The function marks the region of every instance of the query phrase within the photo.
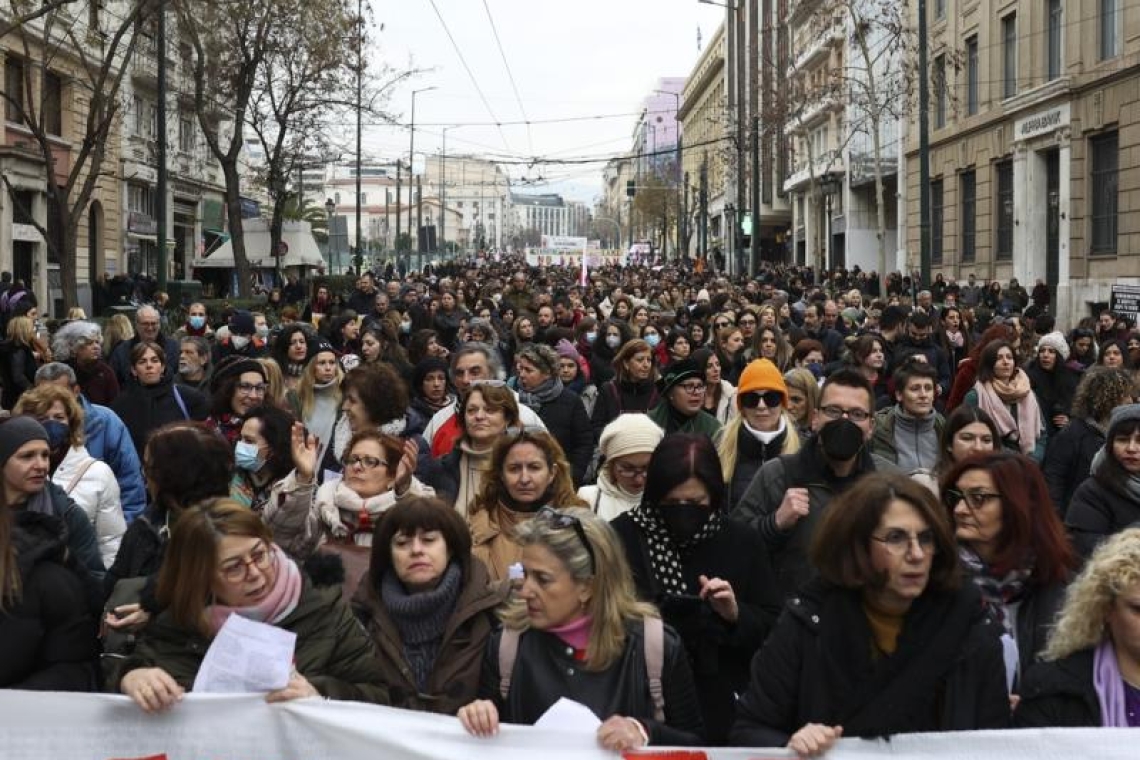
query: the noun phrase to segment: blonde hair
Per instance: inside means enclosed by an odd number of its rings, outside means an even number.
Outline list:
[[[741,413],[733,416],[723,429],[717,442],[717,450],[722,466],[722,472],[726,485],[732,482],[737,462],[738,444],[743,418]],[[784,443],[779,454],[784,455],[796,453],[801,448],[801,441],[796,427],[797,423],[786,409],[781,412],[785,425]]]
[[[135,332],[130,320],[123,314],[116,314],[110,317],[104,329],[103,340],[103,351],[105,356],[109,356],[118,343],[135,338]]]
[[[263,368],[268,388],[267,389],[266,400],[271,402],[273,406],[284,407],[285,393],[284,377],[279,365],[271,358],[263,357],[256,360]]]
[[[319,354],[329,352],[317,350],[313,353],[301,374],[301,378],[296,391],[298,411],[298,419],[303,422],[310,418],[315,407],[316,358]],[[344,379],[344,373],[339,361],[336,361],[336,377],[333,388],[337,408],[339,409],[342,398],[341,385]]]
[[[56,401],[61,403],[68,420],[70,436],[69,443],[73,447],[82,445],[84,440],[84,416],[82,408],[71,391],[54,384],[45,383],[28,390],[21,394],[13,410],[14,415],[28,415],[38,418],[45,416]]]
[[[784,379],[787,386],[798,390],[805,395],[805,419],[803,423],[797,421],[797,425],[810,423],[811,417],[819,403],[820,393],[819,385],[811,371],[804,368],[793,368],[784,373]]]
[[[7,338],[15,343],[27,346],[32,347],[36,337],[33,320],[25,316],[18,316],[11,319],[7,326],[6,334]]]
[[[654,606],[638,600],[623,546],[609,523],[586,508],[569,507],[557,511],[578,521],[590,545],[588,551],[577,531],[570,527],[559,527],[550,520],[539,515],[515,527],[516,540],[520,546],[542,546],[557,558],[576,582],[587,585],[590,593],[585,610],[592,618],[586,653],[586,669],[593,671],[603,671],[619,659],[624,649],[628,622],[661,616]],[[516,594],[510,604],[501,611],[500,618],[509,629],[524,631],[530,627],[525,602]]]
[[[1047,660],[1061,659],[1077,651],[1098,645],[1105,636],[1105,622],[1110,609],[1118,596],[1140,582],[1140,529],[1130,528],[1109,537],[1094,552],[1082,571],[1069,586],[1055,626],[1042,653],[1042,657]]]

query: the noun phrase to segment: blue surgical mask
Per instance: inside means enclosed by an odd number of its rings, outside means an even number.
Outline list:
[[[813,375],[817,380],[823,376],[823,364],[816,362],[808,363],[806,367]]]
[[[257,337],[264,339],[264,338],[268,337],[270,330],[268,325],[260,325],[255,328]]]
[[[265,463],[259,456],[259,446],[243,441],[238,441],[235,447],[235,464],[237,468],[251,472],[258,472]]]
[[[189,324],[192,329],[198,330],[202,329],[205,325],[206,320],[204,316],[198,315],[189,316]]]
[[[585,339],[588,344],[592,344],[596,341],[597,335],[597,331],[589,331],[584,334]]]
[[[652,348],[656,348],[660,342],[660,335],[656,334],[649,334],[642,337],[648,345]]]
[[[55,450],[66,447],[69,442],[70,434],[70,428],[68,424],[52,419],[42,420],[41,424],[47,433],[49,446],[50,449]]]
[[[620,336],[612,335],[606,336],[606,344],[609,348],[613,349],[617,349],[621,344],[621,340]]]

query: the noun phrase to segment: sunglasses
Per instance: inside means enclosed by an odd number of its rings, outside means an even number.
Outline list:
[[[549,506],[544,506],[537,511],[535,519],[541,519],[547,522],[557,529],[573,529],[586,551],[590,561],[591,574],[596,574],[596,559],[593,548],[588,538],[580,519],[574,516],[561,512]]]
[[[759,407],[761,402],[768,408],[775,408],[781,406],[783,402],[784,396],[781,392],[774,390],[759,392],[747,392],[739,396],[739,403],[742,408],[751,409]]]

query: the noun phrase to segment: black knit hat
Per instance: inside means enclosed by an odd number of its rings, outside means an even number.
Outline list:
[[[696,378],[704,380],[704,367],[691,356],[669,365],[657,381],[658,390],[662,395],[666,395],[676,385],[690,378]]]
[[[237,355],[232,355],[222,360],[216,367],[210,383],[211,392],[217,391],[227,379],[239,376],[244,373],[256,373],[260,375],[263,381],[266,381],[265,369],[257,360]]]
[[[48,441],[48,437],[44,428],[34,417],[26,415],[17,415],[5,420],[0,421],[0,467],[3,467],[14,453],[27,443],[36,440]]]

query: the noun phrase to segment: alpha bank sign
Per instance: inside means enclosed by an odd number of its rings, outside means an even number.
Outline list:
[[[1071,110],[1070,103],[1066,102],[1016,121],[1014,128],[1014,141],[1024,140],[1051,133],[1068,126],[1070,122]]]

